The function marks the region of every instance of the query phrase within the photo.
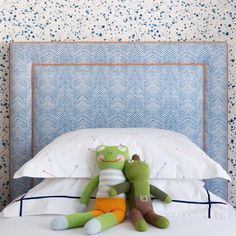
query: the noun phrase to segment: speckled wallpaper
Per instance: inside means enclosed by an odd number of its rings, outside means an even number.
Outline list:
[[[9,171],[8,144],[9,112],[8,108],[9,96],[8,90],[9,74],[9,59],[8,55],[9,43],[13,41],[111,41],[223,41],[227,41],[229,45],[229,151],[229,159],[228,170],[233,180],[229,185],[229,202],[236,206],[236,108],[235,104],[236,94],[236,68],[235,64],[236,54],[236,0],[210,0],[206,1],[194,0],[162,0],[158,1],[152,0],[98,0],[82,0],[78,1],[72,0],[62,0],[58,1],[54,0],[41,1],[33,0],[0,0],[0,47],[0,132],[1,137],[0,150],[0,209],[8,203],[9,193],[9,182],[8,175]]]

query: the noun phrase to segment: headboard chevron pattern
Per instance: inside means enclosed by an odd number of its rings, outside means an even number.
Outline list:
[[[60,134],[82,128],[121,127],[156,127],[169,129],[180,132],[188,136],[193,140],[202,148],[205,142],[203,122],[205,124],[204,111],[204,90],[205,76],[204,65],[172,64],[76,64],[71,65],[61,64],[35,64],[32,69],[34,82],[33,91],[33,123],[35,124],[33,128],[33,143],[34,153],[36,153]],[[197,127],[198,131],[194,131]]]
[[[113,127],[153,127],[174,130],[185,134],[201,147],[215,160],[227,169],[227,44],[223,43],[160,43],[154,42],[132,43],[118,43],[88,42],[86,43],[13,43],[10,50],[11,62],[10,70],[11,74],[10,87],[11,98],[10,141],[11,178],[16,170],[47,144],[60,134],[77,129],[86,128]],[[19,180],[11,180],[10,190],[12,198],[27,191],[31,186],[30,179],[21,179]],[[227,183],[221,180],[208,181],[208,188],[222,197],[227,199]]]

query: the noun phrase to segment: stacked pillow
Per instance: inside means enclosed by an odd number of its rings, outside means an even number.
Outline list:
[[[157,212],[169,216],[203,217],[214,218],[225,218],[227,211],[227,204],[223,200],[206,190],[202,180],[211,178],[220,177],[229,180],[231,179],[224,169],[185,136],[179,133],[160,129],[138,128],[114,128],[110,129],[90,129],[80,130],[61,135],[43,149],[32,159],[23,165],[15,174],[14,178],[19,178],[25,176],[32,177],[47,178],[32,189],[25,195],[17,199],[4,209],[4,216],[9,217],[26,215],[49,214],[70,214],[78,210],[79,199],[83,189],[89,178],[99,173],[96,164],[94,151],[98,145],[124,145],[129,148],[130,156],[136,153],[150,165],[152,183],[167,192],[173,198],[173,203],[165,205],[154,199],[154,208],[157,207]]]

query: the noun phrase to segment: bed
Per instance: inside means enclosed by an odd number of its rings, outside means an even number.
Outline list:
[[[19,168],[59,135],[76,130],[90,128],[126,128],[133,127],[158,128],[174,131],[185,135],[201,148],[227,171],[227,55],[228,51],[227,44],[222,42],[177,43],[166,42],[162,43],[158,42],[119,43],[107,42],[57,43],[41,43],[12,43],[10,51],[10,92],[11,96],[10,143],[10,194],[12,200],[31,189],[40,180],[27,178],[13,179],[13,175]],[[158,230],[159,235],[173,235],[173,233],[181,235],[198,235],[203,227],[208,235],[234,235],[233,222],[236,218],[235,210],[229,205],[229,216],[227,220],[185,219],[175,217],[171,218],[171,227],[166,230]],[[1,217],[0,221],[1,231],[6,235],[14,235],[14,231],[32,234],[33,230],[39,234],[55,235],[59,234],[72,235],[82,231],[78,229],[61,232],[50,231],[48,223],[53,216],[25,216],[21,218],[7,219]],[[220,178],[216,178],[205,181],[207,189],[227,201],[227,181]],[[136,233],[126,220],[125,223],[103,233],[104,235],[109,233],[120,234],[122,229],[124,235]],[[151,227],[143,235],[152,235],[157,230]],[[14,223],[14,229],[10,226]]]

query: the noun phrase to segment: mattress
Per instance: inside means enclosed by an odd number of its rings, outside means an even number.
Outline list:
[[[201,235],[214,236],[236,236],[236,229],[235,225],[236,219],[236,210],[231,206],[229,206],[228,219],[226,220],[193,219],[175,218],[169,218],[171,223],[169,228],[164,230],[156,228],[150,225],[149,226],[147,231],[139,234],[145,236],[149,235],[168,236],[197,236]],[[76,229],[72,229],[64,231],[52,231],[50,228],[50,222],[55,216],[52,215],[48,216],[33,216],[17,218],[3,218],[0,212],[0,236],[11,236],[15,235],[20,236],[41,236],[72,235],[85,235],[82,228]],[[121,235],[123,236],[128,235],[130,236],[137,235],[137,233],[127,218],[123,223],[108,230],[101,233],[100,235],[114,235],[112,236]]]

